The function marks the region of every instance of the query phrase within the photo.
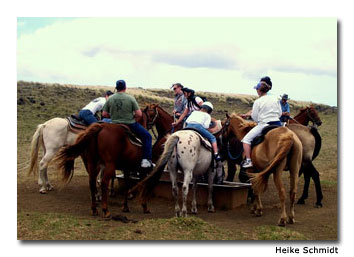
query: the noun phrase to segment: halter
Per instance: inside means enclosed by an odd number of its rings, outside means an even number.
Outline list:
[[[242,148],[242,152],[241,150],[240,153],[235,156],[232,155],[230,151],[231,148],[230,145],[229,139],[227,138],[226,149],[227,154],[230,159],[234,161],[238,159],[242,156],[243,150]],[[221,130],[221,142],[223,145],[223,136],[225,129],[227,129],[230,124],[230,120],[228,117],[227,120],[224,125],[222,129]],[[227,137],[230,136],[227,133]]]
[[[148,118],[147,123],[147,128],[148,130],[152,130],[153,136],[154,134],[155,139],[157,139],[157,137],[153,128],[154,123],[155,125],[156,118],[157,118],[159,114],[157,109],[151,108],[146,108],[144,111]],[[148,116],[147,111],[150,111],[153,110],[155,111],[154,119],[153,117],[152,121],[148,121],[150,120],[149,118],[149,114]]]
[[[307,111],[306,111],[308,116],[311,121],[315,124],[319,121],[313,117],[310,111],[310,109],[311,108],[307,107]]]

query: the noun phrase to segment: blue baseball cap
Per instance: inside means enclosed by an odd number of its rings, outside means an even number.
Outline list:
[[[259,82],[256,86],[252,87],[257,90],[261,87],[261,82]]]
[[[126,88],[126,84],[124,80],[118,80],[116,83],[116,88],[118,91],[123,90]]]

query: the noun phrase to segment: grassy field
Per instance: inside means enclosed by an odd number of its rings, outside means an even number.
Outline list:
[[[241,233],[235,234],[230,230],[218,228],[197,217],[182,219],[171,218],[167,219],[147,219],[135,224],[117,226],[112,222],[105,222],[99,219],[89,218],[53,213],[41,213],[24,211],[18,209],[18,229],[19,239],[33,240],[52,239],[71,240],[75,239],[88,240],[105,240],[109,239],[132,240],[187,240],[307,240],[307,236],[285,228],[280,228],[273,226],[260,226],[255,228],[252,233]],[[17,152],[18,184],[27,182],[35,183],[37,178],[25,176],[29,158],[30,142],[37,125],[55,117],[65,117],[77,112],[91,100],[104,94],[105,90],[113,90],[114,88],[98,86],[90,87],[67,85],[32,83],[19,81],[17,87]],[[337,187],[337,108],[314,103],[323,123],[319,129],[322,139],[322,148],[319,156],[315,161],[315,165],[320,172],[322,184],[328,187]],[[206,92],[197,92],[200,96],[205,96],[213,103],[215,110],[213,114],[215,118],[222,119],[226,116],[224,111],[240,113],[248,111],[256,98],[255,96],[222,94]],[[139,88],[128,89],[127,92],[135,96],[141,108],[147,103],[159,103],[161,107],[171,112],[173,103],[172,91],[159,89],[146,90]],[[299,109],[310,103],[290,101],[292,116],[298,113]],[[74,176],[87,176],[80,160],[76,165],[77,171]]]

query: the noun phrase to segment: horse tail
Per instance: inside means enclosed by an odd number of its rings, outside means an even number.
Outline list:
[[[313,161],[318,155],[320,151],[322,143],[322,139],[316,127],[311,127],[310,131],[311,131],[312,134],[315,138],[315,147],[314,152],[312,158]]]
[[[91,140],[95,139],[103,127],[100,123],[96,123],[91,125],[88,129],[80,133],[77,138],[74,144],[63,147],[58,153],[54,160],[57,164],[58,169],[62,171],[62,181],[65,183],[69,183],[73,175],[74,169],[74,160],[82,154],[83,154]]]
[[[170,158],[179,140],[179,139],[178,135],[174,134],[172,134],[166,141],[164,150],[157,164],[157,165],[151,173],[142,181],[135,186],[130,190],[130,193],[137,192],[135,191],[139,192],[139,197],[140,201],[144,203],[151,197],[153,190],[158,183],[166,165]]]
[[[249,174],[251,177],[252,186],[255,192],[264,192],[266,189],[269,175],[273,172],[277,165],[286,158],[292,147],[294,142],[293,134],[285,133],[281,134],[278,142],[277,153],[273,159],[270,163],[264,170],[259,173],[254,174],[250,173]]]
[[[32,173],[37,174],[38,172],[38,155],[41,144],[42,146],[43,129],[45,126],[45,124],[39,124],[34,134],[33,135],[31,143],[30,161],[30,165],[28,171],[28,175],[30,175]]]

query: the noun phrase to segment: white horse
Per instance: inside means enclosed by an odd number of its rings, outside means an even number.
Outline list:
[[[193,180],[193,192],[191,213],[197,214],[196,189],[197,191],[197,176],[201,175],[208,172],[208,212],[214,212],[214,208],[212,199],[213,181],[216,173],[213,168],[214,161],[212,156],[212,152],[209,142],[209,147],[205,146],[201,141],[201,137],[197,132],[190,130],[180,130],[169,136],[165,144],[164,150],[159,160],[157,165],[151,174],[130,191],[140,191],[140,198],[144,204],[152,193],[153,189],[157,184],[164,170],[166,164],[168,164],[168,168],[172,185],[172,192],[175,202],[175,213],[177,217],[182,216],[187,216],[187,205],[186,205],[190,182]],[[184,178],[182,188],[183,197],[182,213],[178,201],[177,171],[179,168],[184,174]]]
[[[33,136],[31,144],[31,157],[30,166],[28,172],[29,174],[38,172],[38,155],[41,145],[43,149],[43,156],[39,164],[39,168],[38,183],[40,187],[39,192],[43,194],[47,193],[49,191],[53,190],[53,186],[50,184],[47,173],[47,169],[49,164],[62,146],[74,143],[78,133],[82,131],[78,130],[74,130],[70,129],[68,120],[63,118],[56,117],[43,123],[38,125],[36,130]]]

